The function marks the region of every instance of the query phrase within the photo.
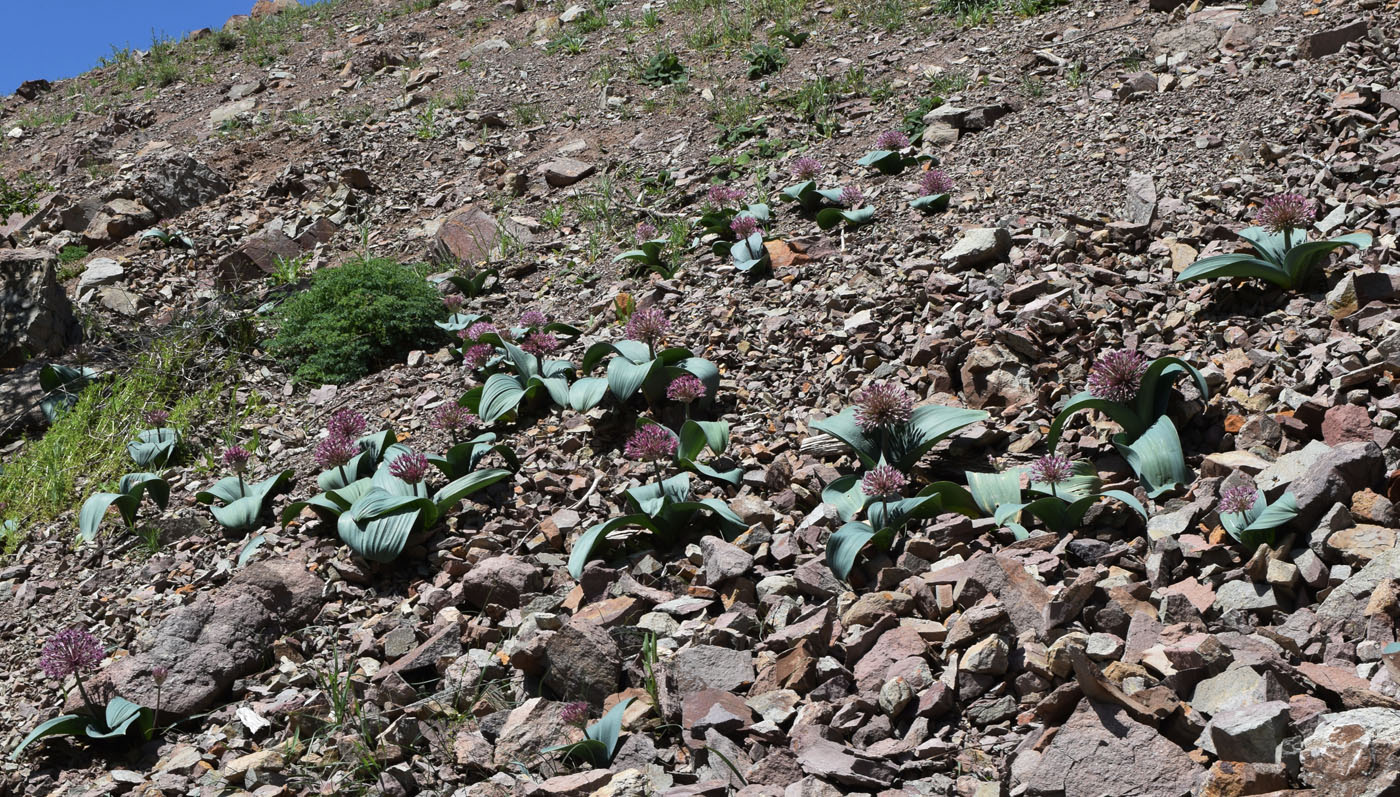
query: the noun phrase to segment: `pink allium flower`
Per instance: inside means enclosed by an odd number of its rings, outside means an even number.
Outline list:
[[[158,409],[150,410],[144,413],[143,417],[146,423],[152,428],[158,429],[164,427],[169,418],[169,413],[164,410]]]
[[[1257,499],[1257,489],[1248,485],[1238,485],[1227,490],[1221,495],[1217,509],[1219,514],[1238,514],[1246,512],[1253,508]]]
[[[449,402],[442,405],[438,408],[431,422],[434,427],[450,432],[455,432],[459,430],[479,423],[479,418],[462,406],[453,402]]]
[[[911,419],[913,410],[913,399],[907,390],[901,386],[888,382],[874,384],[855,394],[855,422],[867,433],[903,425]]]
[[[930,196],[951,193],[954,187],[951,179],[944,171],[936,169],[929,169],[922,174],[920,181],[919,188],[921,196]]]
[[[391,462],[389,466],[390,474],[409,484],[416,484],[422,481],[428,472],[430,465],[428,458],[420,453],[407,453],[400,455]]]
[[[42,650],[40,661],[40,666],[48,677],[61,680],[72,674],[95,669],[99,666],[105,654],[101,641],[86,629],[78,626],[59,632],[47,641]]]
[[[730,224],[730,228],[740,240],[746,239],[756,232],[761,232],[757,219],[751,215],[744,213],[735,216]]]
[[[489,344],[477,344],[464,349],[463,354],[464,366],[469,370],[475,370],[480,368],[487,364],[494,355],[495,351],[494,347]]]
[[[626,325],[625,334],[628,339],[641,341],[654,346],[664,335],[669,328],[670,322],[662,311],[657,308],[648,308],[635,311]]]
[[[692,375],[684,375],[676,378],[669,383],[666,395],[669,400],[689,404],[705,396],[707,391],[703,382],[698,378]]]
[[[224,465],[240,475],[246,472],[248,463],[252,456],[251,452],[239,446],[235,445],[226,449],[222,455],[222,460]]]
[[[791,167],[793,176],[801,180],[813,180],[823,172],[823,165],[814,158],[806,155],[795,160]]]
[[[159,687],[165,683],[169,676],[170,672],[168,668],[163,666],[156,666],[151,673],[153,682]]]
[[[1121,403],[1127,402],[1136,397],[1141,385],[1141,381],[1148,368],[1148,363],[1143,355],[1136,351],[1124,349],[1108,351],[1092,366],[1088,381],[1088,390],[1093,397]]]
[[[464,303],[464,297],[459,294],[448,294],[443,297],[442,301],[450,314],[455,314],[460,310]]]
[[[1073,464],[1068,458],[1052,454],[1037,459],[1029,468],[1029,474],[1032,482],[1046,484],[1054,486],[1066,482],[1074,475]]]
[[[639,461],[654,461],[672,458],[678,445],[675,436],[666,429],[656,424],[647,424],[636,431],[625,445],[624,453],[628,458]]]
[[[528,329],[544,326],[548,323],[547,317],[540,311],[536,309],[531,309],[522,314],[518,322],[518,326]]]
[[[561,711],[560,718],[565,724],[579,726],[583,725],[587,721],[589,710],[588,704],[580,701],[567,703]]]
[[[320,467],[327,469],[343,466],[360,453],[360,449],[356,442],[343,434],[333,433],[318,444],[314,453],[315,458]]]
[[[656,237],[658,231],[655,225],[647,221],[643,221],[637,224],[635,232],[635,236],[638,241],[650,240]]]
[[[334,413],[327,423],[326,428],[332,437],[339,436],[353,440],[357,438],[363,433],[367,426],[365,418],[354,410],[344,409]]]
[[[483,335],[497,332],[497,328],[489,322],[483,321],[479,321],[472,324],[465,329],[462,336],[464,340],[474,342],[479,341]]]
[[[560,341],[554,334],[546,332],[533,332],[526,336],[521,345],[522,349],[539,357],[544,357],[557,351],[560,347]]]
[[[903,132],[896,130],[887,130],[878,136],[875,143],[876,148],[882,150],[901,150],[910,146],[910,140]]]
[[[742,200],[745,194],[742,189],[721,185],[712,185],[707,193],[708,202],[715,207],[727,207]]]
[[[1294,229],[1302,229],[1307,227],[1316,219],[1316,209],[1313,202],[1299,194],[1285,193],[1273,197],[1265,201],[1256,215],[1256,222],[1270,232],[1279,233]]]
[[[880,465],[866,473],[862,480],[862,490],[867,496],[878,497],[898,496],[907,483],[906,476],[895,467],[888,465]]]
[[[842,204],[849,208],[858,208],[864,199],[863,191],[859,187],[852,185],[843,188],[841,195]]]

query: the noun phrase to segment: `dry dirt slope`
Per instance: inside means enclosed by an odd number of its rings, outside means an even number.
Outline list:
[[[196,451],[168,472],[174,491],[154,553],[122,531],[75,547],[76,512],[42,523],[21,514],[0,582],[6,746],[56,711],[61,687],[35,666],[45,638],[77,622],[98,635],[109,654],[94,684],[154,707],[153,667],[169,667],[158,738],[143,745],[45,741],[3,767],[12,793],[855,794],[1382,794],[1400,767],[1396,602],[1400,330],[1396,252],[1400,37],[1395,2],[1156,8],[1124,3],[1015,4],[622,2],[599,6],[342,2],[274,12],[3,101],[0,173],[35,204],[4,221],[9,244],[67,255],[59,274],[88,335],[81,349],[53,341],[53,360],[126,368],[151,335],[226,328],[262,303],[305,288],[306,274],[368,253],[404,261],[493,258],[503,278],[467,308],[509,324],[531,307],[586,329],[560,353],[577,363],[590,342],[622,338],[612,307],[621,293],[670,316],[667,340],[715,363],[721,376],[707,419],[728,421],[738,487],[696,479],[699,494],[727,502],[748,530],[728,541],[698,528],[669,545],[648,537],[613,545],[576,580],[563,567],[582,530],[626,511],[623,491],[653,478],[623,450],[639,415],[680,428],[678,407],[612,399],[585,413],[555,409],[493,429],[522,459],[510,479],[474,496],[387,566],[358,559],[321,520],[263,529],[268,542],[241,568],[245,536],[225,536],[192,496],[220,473],[203,459],[227,441],[223,412],[191,412],[183,431]],[[946,514],[906,525],[889,553],[870,550],[843,583],[826,568],[826,538],[843,524],[821,490],[862,463],[811,428],[873,382],[899,383],[924,403],[989,411],[918,461],[913,486],[1024,465],[1045,454],[1050,421],[1105,350],[1177,356],[1202,369],[1210,396],[1184,381],[1169,406],[1191,470],[1186,484],[1150,499],[1100,420],[1073,422],[1057,448],[1146,504],[1149,520],[1108,501],[1067,530],[1031,522],[1027,540],[989,520]],[[313,450],[331,413],[349,407],[428,452],[446,447],[434,413],[480,381],[444,352],[422,351],[363,381],[328,389],[298,383],[255,348],[244,353],[235,440],[258,445],[255,476],[294,469],[297,500],[315,494]],[[1172,283],[1198,255],[1231,251],[1262,200],[1288,189],[1318,202],[1321,233],[1370,232],[1373,246],[1340,253],[1319,282],[1285,293],[1257,282]],[[771,204],[772,275],[746,276],[689,239],[711,183]],[[916,173],[887,177],[857,164],[882,131],[907,127],[956,184],[946,214],[913,211]],[[859,186],[874,222],[826,231],[777,197],[801,156],[823,163],[822,187]],[[1228,487],[1250,482],[1301,507],[1270,547],[1247,551],[1223,532],[1215,505]],[[541,750],[581,736],[562,716],[569,702],[586,702],[590,722],[628,696],[624,736],[610,767],[594,769]],[[42,359],[0,375],[10,473],[38,444],[38,431],[18,432]],[[630,274],[613,261],[643,221],[674,237],[671,278]],[[750,51],[771,43],[777,71],[749,79]],[[184,231],[192,250],[138,237],[152,227]],[[81,478],[62,502],[73,509],[97,487]],[[139,421],[132,410],[113,433],[117,446]],[[811,34],[798,48],[779,31]]]

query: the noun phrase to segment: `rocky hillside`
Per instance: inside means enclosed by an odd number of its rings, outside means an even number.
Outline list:
[[[577,796],[1080,795],[1381,795],[1400,788],[1400,255],[1400,2],[1388,0],[1211,5],[1160,0],[673,0],[657,1],[264,0],[220,28],[122,53],[72,80],[28,82],[0,103],[0,706],[0,794]]]

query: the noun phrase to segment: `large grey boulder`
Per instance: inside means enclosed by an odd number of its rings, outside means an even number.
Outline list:
[[[161,218],[172,218],[229,192],[232,188],[228,181],[206,165],[185,154],[173,154],[153,158],[146,165],[135,182],[135,198]]]
[[[27,358],[39,356],[57,356],[81,339],[81,329],[73,313],[71,302],[57,279],[58,260],[55,254],[44,249],[0,249],[0,366],[17,366]]]

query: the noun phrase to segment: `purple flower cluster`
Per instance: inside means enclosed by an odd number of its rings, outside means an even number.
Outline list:
[[[896,130],[888,130],[881,133],[877,138],[875,144],[876,148],[882,150],[901,150],[910,146],[910,140],[903,132]]]
[[[345,436],[333,433],[320,442],[315,449],[314,455],[318,465],[324,469],[340,467],[346,464],[354,457],[360,453],[360,449],[354,440]]]
[[[353,440],[361,436],[367,427],[367,422],[363,415],[348,408],[335,412],[327,423],[326,428],[331,436],[341,436]]]
[[[638,223],[635,229],[635,236],[638,241],[643,241],[655,238],[658,232],[656,226],[648,221],[643,221]]]
[[[561,345],[559,339],[554,334],[547,332],[532,332],[525,337],[521,344],[522,350],[540,357],[544,357],[557,351]]]
[[[459,294],[448,294],[443,297],[442,301],[450,314],[456,314],[460,310],[464,303],[464,297]]]
[[[1148,363],[1145,357],[1135,350],[1109,350],[1092,366],[1088,379],[1088,392],[1096,398],[1122,403],[1130,401],[1137,396],[1143,378],[1148,368]]]
[[[41,652],[40,667],[49,677],[60,680],[70,675],[97,668],[105,654],[101,641],[86,629],[78,626],[59,632],[47,641]]]
[[[813,180],[823,172],[823,165],[814,158],[806,155],[795,160],[791,167],[793,176],[801,180]]]
[[[241,477],[247,470],[248,463],[252,455],[249,451],[240,446],[236,445],[228,448],[223,452],[222,459],[224,465],[232,470]]]
[[[929,169],[923,173],[920,180],[919,189],[921,196],[930,196],[951,193],[954,187],[951,178],[944,171],[936,169]]]
[[[428,472],[430,465],[428,458],[420,453],[406,453],[400,455],[389,464],[389,473],[394,476],[409,484],[416,484],[423,481]]]
[[[624,454],[630,459],[638,461],[657,461],[671,458],[676,451],[677,443],[675,436],[666,429],[657,424],[647,424],[636,431],[625,445]]]
[[[488,344],[478,344],[467,347],[463,351],[464,366],[469,370],[475,370],[480,368],[487,364],[493,356],[495,351],[494,347]]]
[[[757,232],[761,232],[757,219],[753,216],[747,213],[743,213],[735,216],[730,224],[730,228],[740,240],[745,239]]]
[[[540,311],[536,309],[530,309],[523,313],[518,322],[519,326],[527,329],[531,329],[544,326],[548,323],[547,317]]]
[[[566,703],[561,711],[560,716],[561,721],[568,725],[581,726],[587,721],[589,710],[589,706],[586,702],[578,701]]]
[[[1284,193],[1273,197],[1265,201],[1256,215],[1256,223],[1273,233],[1281,233],[1295,229],[1303,229],[1310,225],[1316,218],[1315,204],[1300,194]]]
[[[143,417],[145,421],[151,428],[158,429],[164,427],[170,417],[167,411],[159,409],[155,409],[144,412]]]
[[[901,386],[891,383],[884,382],[874,384],[862,390],[855,395],[855,420],[862,430],[868,433],[903,425],[911,420],[913,409],[913,399],[907,390]]]
[[[648,308],[635,311],[629,319],[625,329],[625,334],[628,339],[644,342],[652,346],[659,342],[669,328],[670,322],[662,311],[657,308]]]
[[[906,485],[907,480],[903,473],[893,466],[887,465],[880,465],[866,473],[862,480],[862,491],[868,496],[884,498],[898,496]]]
[[[726,207],[739,202],[744,198],[745,193],[742,189],[721,185],[714,185],[708,190],[707,195],[708,202],[716,208]]]
[[[841,201],[846,207],[854,209],[860,206],[864,199],[863,191],[858,187],[853,185],[844,187],[841,193]]]
[[[483,335],[498,332],[497,328],[489,322],[483,321],[479,321],[470,325],[462,331],[461,336],[464,340],[469,341],[474,343],[480,340]]]
[[[1054,486],[1067,482],[1074,474],[1073,463],[1065,457],[1052,454],[1037,459],[1029,468],[1029,474],[1032,482]]]
[[[692,375],[683,375],[672,380],[668,385],[666,395],[669,400],[689,404],[705,396],[707,391],[705,386],[700,379]]]
[[[1248,485],[1239,485],[1228,489],[1221,495],[1217,509],[1219,514],[1238,514],[1246,512],[1253,508],[1257,499],[1257,489]]]
[[[439,407],[431,422],[434,427],[447,431],[454,434],[461,429],[478,424],[479,420],[475,415],[459,404],[448,402]]]

